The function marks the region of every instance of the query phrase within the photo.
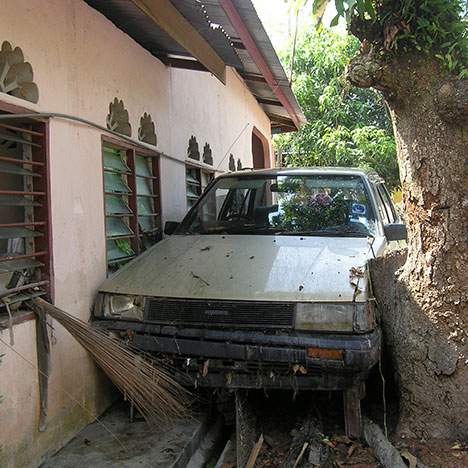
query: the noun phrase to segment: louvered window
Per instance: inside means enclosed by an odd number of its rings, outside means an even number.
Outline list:
[[[189,210],[192,207],[203,192],[206,187],[213,178],[214,174],[213,172],[204,170],[190,165],[186,165],[186,188],[187,206]]]
[[[108,141],[104,141],[103,146],[104,190],[106,222],[106,238],[108,271],[112,272],[161,239],[161,230],[159,194],[158,159],[157,154],[143,149]]]
[[[0,313],[12,312],[19,308],[22,302],[28,298],[46,295],[50,292],[50,253],[49,196],[46,124],[39,121],[13,118],[0,121]]]

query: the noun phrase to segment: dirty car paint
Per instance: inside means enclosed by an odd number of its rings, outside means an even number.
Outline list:
[[[100,290],[104,292],[161,297],[232,300],[349,302],[354,300],[358,302],[366,301],[367,277],[359,279],[359,289],[363,292],[356,296],[355,287],[350,280],[350,269],[363,267],[369,258],[382,249],[384,238],[375,238],[372,250],[367,238],[233,235],[175,235],[164,240],[124,267],[102,285]]]

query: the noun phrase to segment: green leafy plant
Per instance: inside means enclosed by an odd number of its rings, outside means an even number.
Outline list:
[[[339,195],[332,198],[325,193],[320,193],[314,194],[304,189],[281,202],[282,212],[274,220],[275,225],[290,231],[298,231],[317,230],[345,224],[348,211],[348,206],[343,196]]]
[[[294,64],[294,89],[308,121],[299,132],[275,137],[275,145],[284,153],[284,163],[289,166],[354,166],[366,168],[374,168],[386,181],[390,189],[400,185],[393,130],[382,97],[377,91],[367,89],[351,88],[347,83],[344,76],[347,62],[359,50],[359,42],[356,38],[344,35],[325,29],[308,31],[299,37]],[[291,63],[291,57],[287,54],[283,56],[286,63]]]
[[[461,78],[468,78],[468,43],[467,10],[466,1],[462,0],[333,0],[337,13],[331,22],[331,26],[336,25],[340,17],[344,17],[354,33],[359,32],[359,28],[374,29],[372,43],[384,52],[392,53],[400,49],[407,51],[416,50],[436,57],[448,72],[456,74]],[[326,7],[332,0],[313,0],[313,11],[320,25]],[[298,9],[309,0],[294,0],[294,4]]]
[[[124,253],[128,255],[132,255],[134,253],[131,247],[130,242],[128,239],[118,239],[117,238],[116,243],[119,249],[123,251]]]

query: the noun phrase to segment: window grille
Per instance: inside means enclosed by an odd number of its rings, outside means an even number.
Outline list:
[[[104,192],[106,223],[106,242],[108,271],[113,272],[143,251],[158,241],[161,237],[160,205],[159,194],[159,169],[157,153],[149,152],[140,148],[128,146],[122,146],[118,143],[104,141],[103,148]]]
[[[187,206],[189,210],[195,203],[203,192],[206,187],[214,177],[214,173],[210,171],[205,170],[188,165],[186,165],[186,190]]]
[[[36,120],[20,119],[10,119],[0,121],[0,313],[6,312],[6,303],[11,311],[18,309],[23,301],[33,297],[50,295],[51,267],[49,209],[49,181],[47,153],[47,124]]]

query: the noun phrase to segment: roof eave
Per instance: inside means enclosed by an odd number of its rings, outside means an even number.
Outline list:
[[[267,63],[239,13],[231,0],[218,0],[239,36],[239,37],[268,84],[279,101],[284,107],[288,113],[296,129],[300,129],[301,121],[292,104],[285,94],[280,85],[275,78],[272,71]]]

